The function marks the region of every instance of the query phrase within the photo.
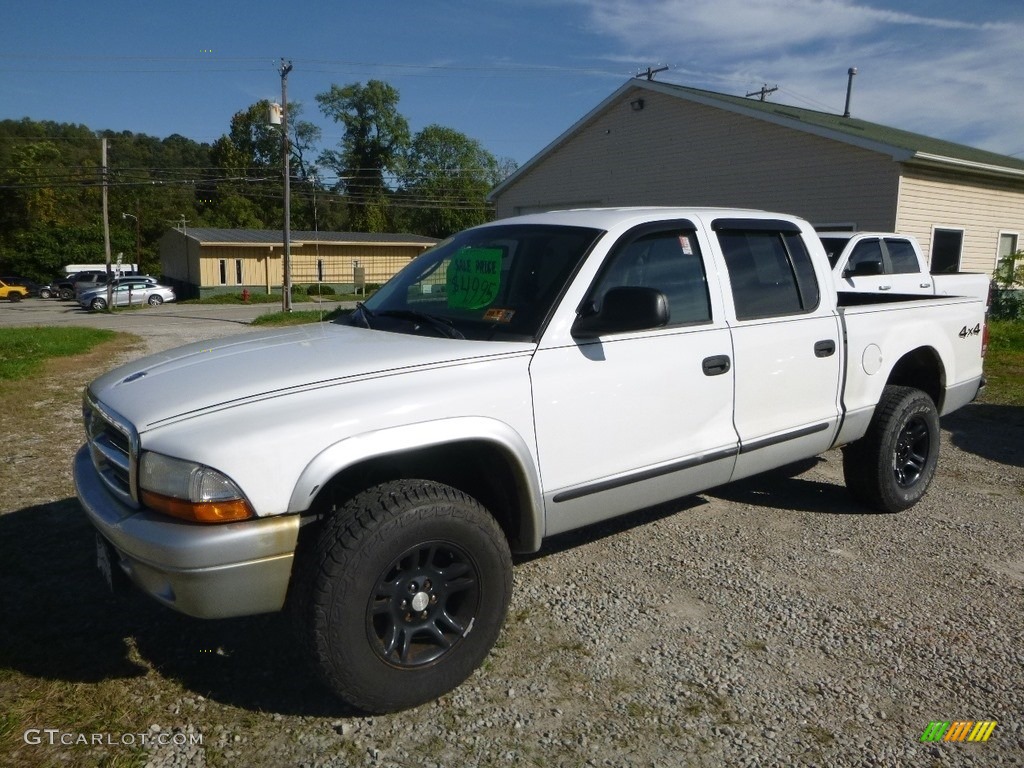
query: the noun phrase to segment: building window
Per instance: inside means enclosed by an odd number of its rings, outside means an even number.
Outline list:
[[[219,259],[219,281],[221,285],[227,285],[227,274],[226,259]]]
[[[930,269],[931,273],[954,273],[960,271],[960,265],[964,233],[962,229],[955,229],[935,228],[932,234]]]
[[[1015,255],[1018,251],[1018,234],[1001,232],[999,236],[999,243],[996,264],[995,279],[998,284],[1008,286],[1015,284],[1014,275],[1019,261]]]
[[[240,285],[243,284],[243,278],[242,259],[235,259],[235,268],[236,284]]]
[[[323,282],[325,278],[324,275],[324,263],[322,259],[317,259],[317,282]]]

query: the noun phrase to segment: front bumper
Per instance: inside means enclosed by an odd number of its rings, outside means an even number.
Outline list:
[[[299,515],[283,515],[247,521],[213,525],[185,522],[158,513],[128,508],[109,493],[93,467],[87,447],[82,447],[74,459],[74,479],[77,495],[90,521],[117,554],[115,563],[138,587],[158,601],[182,613],[203,618],[222,618],[278,611],[284,606],[299,529]]]

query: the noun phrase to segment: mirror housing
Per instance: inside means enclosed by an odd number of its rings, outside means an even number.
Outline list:
[[[668,325],[669,317],[668,299],[662,291],[646,287],[624,286],[610,289],[604,296],[600,310],[595,312],[592,305],[586,307],[574,323],[571,332],[575,338],[596,338],[602,335],[653,329]]]

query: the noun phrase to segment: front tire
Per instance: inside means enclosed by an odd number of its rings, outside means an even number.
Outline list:
[[[100,311],[105,310],[107,305],[105,300],[100,298],[94,298],[90,305],[91,310]]]
[[[39,295],[41,299],[47,299],[51,298],[51,293],[50,289],[46,288],[41,288]]]
[[[394,712],[430,701],[457,687],[481,664],[498,637],[508,609],[512,586],[511,559],[507,541],[496,521],[477,501],[456,489],[423,479],[388,482],[360,493],[325,521],[311,552],[300,562],[292,597],[299,630],[317,671],[335,694],[364,712]]]
[[[939,421],[936,406],[929,396],[920,390],[899,386],[886,386],[865,436],[843,448],[843,466],[846,485],[856,498],[882,512],[897,512],[911,507],[924,496],[934,476],[939,453]]]
[[[12,291],[8,297],[10,302],[13,303],[19,302],[24,296],[19,292]]]

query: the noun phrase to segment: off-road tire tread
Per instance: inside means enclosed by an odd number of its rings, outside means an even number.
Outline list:
[[[296,565],[290,602],[296,629],[317,672],[334,692],[353,706],[368,713],[391,712],[411,706],[409,702],[398,698],[389,698],[380,691],[360,692],[349,678],[330,665],[317,661],[329,654],[330,640],[323,628],[327,625],[325,614],[329,607],[328,584],[336,579],[345,590],[354,588],[359,563],[387,542],[386,526],[405,517],[407,523],[423,517],[424,508],[434,504],[444,507],[452,516],[474,526],[496,546],[505,576],[504,603],[500,610],[502,622],[507,611],[512,585],[512,562],[506,538],[497,522],[478,501],[457,489],[433,481],[408,479],[387,482],[360,493],[325,518],[315,540]],[[456,687],[471,671],[459,676],[449,687]]]
[[[853,497],[877,511],[892,513],[904,510],[916,503],[925,493],[933,477],[938,456],[938,446],[937,441],[931,454],[926,476],[919,481],[920,485],[914,497],[909,501],[898,498],[892,493],[887,491],[893,483],[889,451],[882,449],[887,447],[889,432],[894,428],[894,420],[916,400],[925,399],[936,415],[935,429],[937,434],[937,412],[931,399],[921,390],[906,386],[888,385],[884,389],[865,435],[842,449],[844,478],[846,486]]]

